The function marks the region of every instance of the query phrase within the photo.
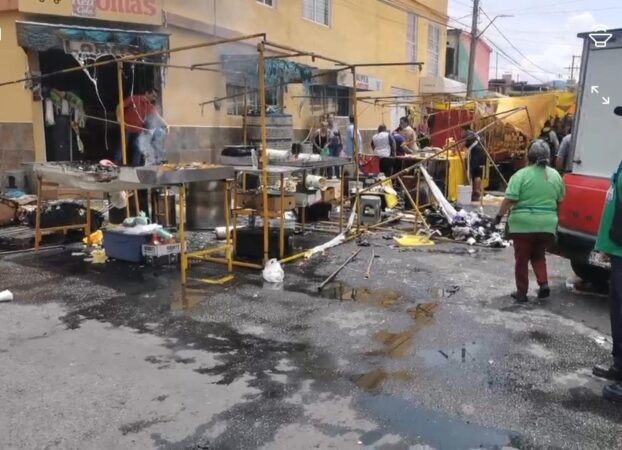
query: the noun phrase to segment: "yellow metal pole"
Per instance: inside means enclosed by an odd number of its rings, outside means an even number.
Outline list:
[[[35,249],[36,253],[39,249],[39,246],[41,238],[41,218],[42,196],[42,179],[39,175],[37,186],[37,202],[35,222]]]
[[[360,171],[359,166],[360,144],[358,138],[359,129],[358,124],[358,104],[357,95],[356,72],[356,67],[352,65],[351,70],[353,80],[352,101],[352,114],[354,118],[353,128],[354,144],[355,177],[356,183],[356,195],[357,217],[357,233],[360,233],[361,217],[361,204],[359,192]]]
[[[120,60],[117,64],[118,95],[119,105],[119,118],[118,118],[120,126],[121,134],[122,161],[123,165],[127,165],[127,145],[125,133],[125,124],[124,103],[123,80],[123,64]]]
[[[119,113],[119,117],[118,117],[120,128],[120,134],[122,154],[122,162],[123,166],[126,166],[128,161],[127,154],[127,150],[126,129],[125,124],[124,103],[123,80],[123,62],[118,60],[117,65],[118,96],[119,106],[118,105]],[[129,199],[128,197],[126,204],[126,218],[131,216]]]
[[[246,147],[247,143],[247,125],[248,101],[248,97],[246,93],[248,90],[248,85],[246,77],[245,78],[245,83],[244,90],[245,92],[243,106],[244,110],[243,111],[243,143]]]
[[[90,192],[87,192],[86,207],[86,214],[87,212],[86,221],[86,228],[84,231],[85,237],[89,237],[91,233],[92,224],[91,217],[91,199]]]
[[[186,243],[185,222],[186,196],[186,188],[185,184],[180,185],[179,200],[179,234],[181,255],[180,267],[181,265],[181,275],[182,285],[186,285],[187,277],[188,263]]]
[[[263,210],[264,252],[264,265],[269,261],[269,225],[268,184],[268,158],[266,116],[266,90],[265,67],[265,42],[258,43],[259,59],[259,84],[261,131],[261,142],[262,180],[263,188],[262,192],[263,198]]]
[[[231,184],[230,180],[225,180],[225,203],[224,207],[225,215],[225,228],[226,236],[225,241],[226,245],[225,256],[227,261],[228,267],[228,271],[231,272],[233,271],[233,263],[230,230],[231,212],[230,213],[231,200]]]
[[[166,227],[170,227],[172,222],[170,219],[169,202],[168,204],[169,196],[169,191],[168,187],[164,187],[164,203],[165,217]]]
[[[285,251],[285,219],[284,217],[285,213],[284,209],[285,205],[284,200],[284,194],[285,190],[284,183],[284,175],[282,172],[280,175],[280,215],[280,224],[279,247],[279,258],[283,259]]]
[[[339,202],[340,206],[339,229],[339,233],[343,233],[344,211],[344,197],[345,177],[345,166],[343,166],[341,170],[341,177],[340,196],[340,200]],[[358,140],[356,134],[354,140]]]

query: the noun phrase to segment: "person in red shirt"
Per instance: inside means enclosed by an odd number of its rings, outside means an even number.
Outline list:
[[[159,96],[159,92],[155,89],[147,91],[144,95],[138,95],[130,96],[125,99],[123,103],[128,156],[127,161],[131,166],[138,166],[143,165],[142,156],[138,143],[138,137],[144,132],[149,132],[154,122],[158,122],[168,129],[168,125],[160,115],[155,105]],[[118,158],[120,162],[123,158]]]

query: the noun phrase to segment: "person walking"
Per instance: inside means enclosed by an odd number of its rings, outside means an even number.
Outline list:
[[[622,404],[622,162],[618,168],[612,179],[611,186],[607,194],[606,202],[596,243],[595,250],[608,255],[611,263],[610,290],[609,294],[611,330],[613,345],[612,353],[613,357],[613,365],[607,368],[597,366],[593,368],[593,375],[616,382],[615,384],[604,386],[603,395],[606,399]]]
[[[516,292],[511,295],[519,303],[528,302],[529,275],[528,266],[530,261],[539,284],[538,299],[548,298],[550,294],[545,254],[547,248],[554,242],[558,224],[558,207],[565,194],[565,188],[560,174],[554,169],[549,167],[550,157],[550,150],[547,144],[541,140],[536,140],[528,150],[528,166],[520,170],[510,179],[506,193],[495,221],[498,225],[504,216],[511,210],[508,222],[509,237],[514,241]]]

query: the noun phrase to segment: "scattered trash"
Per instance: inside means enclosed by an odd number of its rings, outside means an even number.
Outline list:
[[[366,279],[369,279],[371,276],[371,270],[373,262],[376,256],[374,251],[372,249],[372,252],[367,269],[365,276]]]
[[[102,246],[103,242],[103,234],[101,230],[97,230],[89,235],[89,236],[84,238],[83,241],[85,245],[90,246]]]
[[[228,275],[218,278],[208,278],[200,279],[199,281],[203,283],[210,284],[215,284],[219,285],[224,284],[234,279],[234,275]]]
[[[91,252],[91,258],[93,264],[104,264],[108,261],[108,257],[105,250],[103,249],[96,249]]]
[[[73,257],[81,257],[85,255],[85,253],[81,252],[72,252],[71,255]]]
[[[0,303],[13,301],[14,297],[13,293],[9,290],[4,290],[0,292]]]
[[[400,237],[394,237],[393,239],[397,242],[399,246],[404,247],[432,246],[436,244],[427,236],[423,235],[417,235],[407,234]]]
[[[267,262],[265,267],[262,273],[264,280],[270,283],[282,283],[284,280],[284,272],[281,265],[277,259],[272,259]]]
[[[372,245],[367,240],[360,238],[357,241],[357,245],[360,247],[368,247]]]

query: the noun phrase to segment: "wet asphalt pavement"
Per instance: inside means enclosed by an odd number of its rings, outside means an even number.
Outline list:
[[[521,448],[622,449],[622,408],[601,399],[602,382],[590,375],[592,365],[609,362],[610,343],[607,299],[600,295],[580,293],[566,285],[571,272],[566,261],[549,257],[553,298],[517,307],[507,295],[513,288],[511,250],[493,250],[446,244],[415,250],[399,250],[379,233],[351,264],[320,294],[316,286],[356,249],[354,241],[311,260],[287,265],[284,286],[265,285],[259,272],[237,270],[235,280],[225,285],[191,285],[181,290],[177,270],[144,268],[115,262],[102,266],[90,265],[67,250],[12,256],[0,260],[0,289],[12,289],[16,301],[0,305],[0,448],[21,449],[157,448],[172,449],[336,448],[424,449]],[[202,265],[193,270],[194,277],[223,275],[221,266]],[[372,250],[376,253],[370,280],[364,277]]]

